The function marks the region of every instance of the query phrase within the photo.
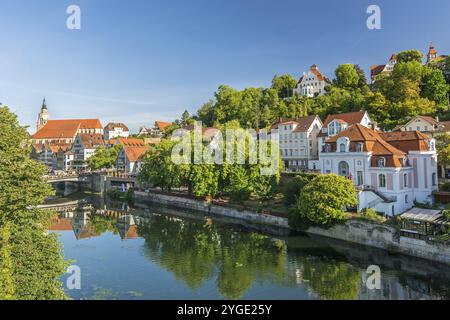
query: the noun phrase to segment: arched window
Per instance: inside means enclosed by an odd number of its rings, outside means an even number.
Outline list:
[[[408,197],[408,195],[405,195],[405,204],[407,204],[409,200]]]
[[[379,187],[381,188],[385,188],[386,186],[386,176],[384,174],[380,174],[379,177]]]
[[[378,166],[381,167],[385,167],[386,165],[386,159],[383,157],[382,157],[378,159]]]
[[[404,173],[403,178],[404,187],[408,187],[408,176],[409,175],[405,174]]]
[[[346,152],[346,145],[343,143],[342,142],[339,146],[339,151],[342,152]]]
[[[341,161],[339,164],[339,175],[341,176],[348,177],[349,175],[349,166],[347,162],[345,161]]]

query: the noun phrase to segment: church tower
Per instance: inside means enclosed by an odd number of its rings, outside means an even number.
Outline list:
[[[433,43],[430,43],[429,50],[427,57],[427,63],[431,62],[437,58],[437,51],[434,46]]]
[[[36,131],[38,131],[43,127],[44,127],[48,120],[48,110],[46,104],[45,98],[44,97],[40,113],[39,114],[37,123],[36,127]]]

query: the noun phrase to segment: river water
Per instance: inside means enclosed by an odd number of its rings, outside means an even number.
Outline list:
[[[81,289],[70,290],[66,288],[67,293],[74,299],[396,299],[450,299],[450,267],[404,256],[390,254],[386,252],[329,240],[297,235],[286,236],[271,229],[271,234],[263,232],[252,226],[216,217],[206,217],[202,214],[155,207],[145,208],[130,208],[127,204],[113,203],[100,198],[94,198],[90,207],[74,209],[66,208],[55,218],[50,230],[59,234],[65,257],[81,269]],[[369,289],[366,283],[367,268],[374,265],[381,269],[381,288]],[[64,275],[61,280],[65,286],[69,275]]]

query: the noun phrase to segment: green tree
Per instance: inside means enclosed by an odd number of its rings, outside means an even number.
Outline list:
[[[450,136],[445,134],[441,135],[436,136],[436,147],[438,155],[438,161],[439,165],[444,166],[450,166]]]
[[[279,76],[275,75],[273,79],[272,78],[272,83],[271,88],[276,90],[278,94],[281,99],[287,98],[292,96],[294,88],[296,87],[297,81],[293,76],[287,74]]]
[[[441,70],[433,68],[425,68],[424,75],[422,81],[421,96],[435,102],[439,106],[440,106],[446,111],[448,100],[449,86],[446,82],[444,74]]]
[[[298,213],[300,217],[309,221],[314,224],[323,225],[327,225],[334,222],[345,219],[345,208],[352,207],[357,205],[357,199],[354,187],[352,181],[340,176],[330,174],[328,175],[320,175],[315,178],[302,189],[297,202]]]
[[[46,234],[46,227],[50,223],[51,213],[37,209],[36,206],[42,203],[46,197],[52,194],[51,188],[44,180],[45,168],[30,158],[30,149],[26,147],[28,135],[25,128],[19,125],[17,118],[7,107],[0,107],[0,233],[1,237],[0,252],[5,259],[1,263],[0,287],[5,288],[0,294],[7,298],[36,300],[37,299],[63,299],[67,298],[58,279],[65,271],[67,265],[63,259],[61,247],[55,234]]]
[[[338,87],[345,89],[353,89],[358,88],[358,87],[360,83],[360,77],[356,69],[353,64],[340,64],[335,71],[336,78],[335,83]]]
[[[406,50],[401,52],[397,55],[397,59],[398,63],[416,61],[414,62],[422,63],[422,61],[424,57],[422,53],[419,50],[415,49],[413,50]]]
[[[114,167],[117,158],[122,148],[122,145],[115,145],[109,148],[106,148],[102,146],[98,148],[93,156],[89,158],[87,162],[88,166],[91,170],[97,170],[110,168]]]

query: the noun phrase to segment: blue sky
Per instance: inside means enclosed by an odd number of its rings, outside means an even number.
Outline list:
[[[331,77],[336,66],[341,63],[359,63],[367,72],[370,65],[384,63],[393,52],[416,47],[425,52],[430,41],[434,41],[439,53],[450,54],[450,0],[413,1],[405,0],[341,0],[337,1],[267,0],[135,0],[129,1],[107,0],[0,0],[0,15],[2,23],[0,30],[0,100],[18,114],[21,122],[31,126],[33,132],[42,97],[46,96],[51,119],[90,117],[99,117],[104,125],[110,121],[123,121],[135,131],[141,125],[150,125],[156,120],[174,120],[186,109],[192,112],[211,98],[219,85],[226,84],[240,89],[248,86],[267,87],[275,74],[289,73],[298,78],[311,64],[317,64],[322,72]],[[366,26],[366,10],[369,4],[378,4],[382,11],[382,30],[368,30]],[[66,25],[66,8],[72,4],[80,5],[82,15],[82,30],[67,30]]]

